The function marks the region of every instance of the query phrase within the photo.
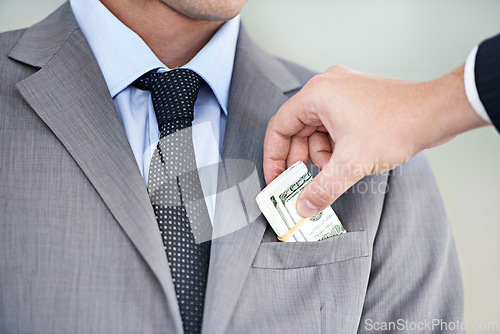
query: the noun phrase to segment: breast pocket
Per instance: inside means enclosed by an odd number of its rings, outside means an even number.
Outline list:
[[[369,256],[369,250],[366,233],[364,230],[349,232],[320,241],[314,242],[272,242],[262,243],[259,248],[253,263],[253,268],[284,269],[292,269],[310,267],[325,265],[348,260],[356,258]]]

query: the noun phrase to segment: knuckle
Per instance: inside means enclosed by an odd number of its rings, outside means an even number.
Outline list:
[[[332,73],[339,72],[344,72],[350,69],[344,65],[336,64],[329,67],[326,72],[334,72]]]
[[[309,82],[313,84],[317,84],[321,83],[324,79],[324,74],[322,73],[318,74],[317,74],[312,77],[309,81]]]
[[[271,125],[273,125],[276,121],[276,114],[274,114],[269,120],[268,124]]]
[[[331,94],[332,86],[331,79],[328,74],[317,74],[309,80],[306,84],[303,89],[303,94],[301,94],[302,98],[302,102],[308,106],[308,107],[320,105],[324,102],[325,98]]]
[[[300,92],[300,95],[297,95],[292,98],[294,103],[299,106],[302,111],[300,119],[306,119],[306,123],[308,123],[309,118],[314,115],[315,115],[318,109],[318,99],[314,98],[317,92],[317,89],[309,85],[307,88]]]
[[[323,74],[318,74],[314,76],[310,79],[306,85],[309,88],[313,90],[316,90],[328,84],[328,78],[326,74],[322,73]]]
[[[280,123],[279,119],[278,114],[274,114],[269,120],[268,125],[268,129],[276,130]]]

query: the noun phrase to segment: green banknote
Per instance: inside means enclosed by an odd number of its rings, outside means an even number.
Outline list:
[[[261,191],[256,198],[257,203],[260,209],[279,238],[285,236],[287,242],[309,242],[322,240],[346,232],[340,221],[331,207],[329,207],[312,217],[305,219],[299,215],[296,209],[296,204],[298,196],[302,189],[312,180],[312,176],[303,162],[299,161],[286,170]],[[300,228],[290,231],[297,223]]]

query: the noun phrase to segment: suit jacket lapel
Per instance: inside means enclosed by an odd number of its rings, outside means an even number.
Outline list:
[[[266,228],[267,224],[256,205],[255,197],[265,185],[262,170],[262,147],[267,124],[270,118],[287,99],[286,93],[298,89],[300,84],[281,63],[257,47],[242,29],[238,42],[232,81],[222,157],[224,163],[223,172],[219,174],[219,185],[215,215],[214,232],[217,236],[213,241],[205,307],[203,331],[209,333],[222,333],[228,325],[248,273]]]
[[[59,139],[86,175],[123,229],[158,278],[170,305],[170,317],[177,320],[172,328],[178,331],[182,330],[182,326],[169,269],[156,221],[147,192],[122,125],[98,65],[72,14],[69,4],[66,3],[44,21],[30,28],[12,51],[9,57],[42,69],[17,84],[17,88],[27,102]]]

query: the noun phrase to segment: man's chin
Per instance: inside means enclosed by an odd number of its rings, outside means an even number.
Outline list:
[[[227,21],[232,19],[240,13],[247,0],[228,0],[224,1],[216,0],[161,0],[161,2],[185,17],[195,20],[208,21]]]

